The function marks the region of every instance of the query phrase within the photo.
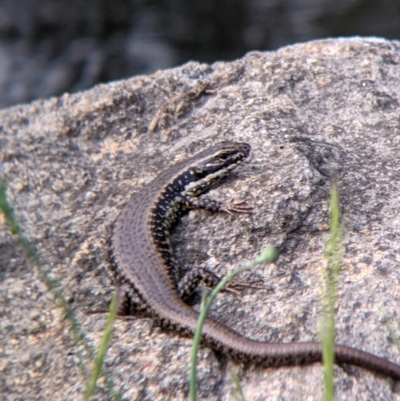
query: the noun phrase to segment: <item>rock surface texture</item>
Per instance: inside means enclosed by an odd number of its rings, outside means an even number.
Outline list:
[[[321,310],[326,262],[324,252],[329,232],[329,201],[331,180],[338,179],[344,227],[344,259],[339,281],[336,321],[337,342],[377,354],[400,364],[400,223],[399,168],[400,136],[400,42],[358,38],[317,41],[288,47],[269,53],[252,52],[236,62],[208,64],[189,63],[179,68],[98,87],[86,92],[40,101],[0,111],[0,155],[9,201],[14,205],[16,218],[52,276],[58,280],[89,341],[98,347],[108,315],[91,313],[106,308],[115,287],[108,272],[108,245],[112,224],[131,195],[157,176],[160,171],[220,140],[236,140],[251,143],[252,157],[209,193],[211,198],[245,200],[254,207],[254,214],[233,219],[228,215],[193,211],[183,217],[172,234],[173,248],[184,270],[205,263],[221,275],[256,256],[268,243],[279,247],[282,255],[275,266],[262,266],[242,276],[243,281],[263,283],[265,290],[247,289],[241,298],[223,293],[212,308],[212,316],[249,337],[272,342],[317,341],[323,323]],[[0,393],[8,400],[81,400],[85,387],[66,319],[2,219],[0,223],[1,365]],[[148,318],[136,317],[128,321],[117,319],[105,364],[108,376],[125,400],[186,400],[188,392],[188,371],[191,339],[160,329]],[[208,348],[202,348],[198,369],[199,400],[226,400],[232,390],[232,371],[238,373],[246,400],[323,399],[323,370],[320,362],[306,367],[265,368],[242,366]],[[335,367],[335,399],[400,399],[399,385],[384,377],[353,367]],[[100,381],[96,400],[112,399],[108,388]],[[90,369],[89,356],[83,355]]]

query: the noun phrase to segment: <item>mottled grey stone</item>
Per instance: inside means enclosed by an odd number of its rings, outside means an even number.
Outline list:
[[[266,290],[247,289],[241,299],[228,294],[221,295],[212,309],[213,316],[249,337],[273,342],[317,341],[322,323],[321,300],[324,289],[325,248],[329,232],[329,196],[332,180],[339,182],[344,228],[344,261],[339,283],[336,323],[337,341],[399,362],[400,305],[399,240],[400,233],[398,156],[400,149],[400,41],[355,38],[318,41],[283,48],[275,52],[252,52],[236,62],[208,64],[190,63],[175,69],[97,87],[89,91],[35,102],[1,111],[0,156],[8,194],[18,220],[52,275],[58,279],[88,338],[98,346],[107,315],[90,313],[105,308],[115,288],[108,272],[108,241],[112,224],[131,194],[154,178],[159,171],[219,140],[249,141],[253,149],[250,159],[210,193],[213,198],[245,200],[255,208],[254,215],[235,218],[195,210],[184,216],[172,234],[174,248],[184,269],[205,263],[221,274],[255,257],[269,243],[281,248],[281,257],[275,266],[261,266],[241,279],[264,283]],[[66,320],[2,220],[0,228],[1,304],[1,390],[7,400],[31,399],[80,400],[85,389]],[[162,400],[187,400],[189,355],[191,340],[158,328],[148,319],[139,317],[128,321],[117,320],[106,362],[107,373],[125,399]],[[320,363],[305,367],[269,368],[243,367],[202,347],[199,368],[199,399],[227,400],[232,387],[231,372],[238,371],[246,400],[323,399],[323,371]],[[336,399],[400,399],[398,389],[390,379],[353,367],[335,367]],[[111,398],[101,382],[97,400]],[[186,92],[192,94],[164,107],[171,99]]]

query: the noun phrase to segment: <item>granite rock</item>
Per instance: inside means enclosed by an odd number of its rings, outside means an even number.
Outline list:
[[[251,157],[209,194],[218,200],[241,199],[254,206],[254,214],[233,219],[227,215],[194,210],[182,218],[172,234],[172,244],[184,270],[205,263],[220,275],[254,258],[268,243],[279,247],[281,254],[277,264],[262,266],[242,276],[243,281],[263,283],[264,290],[245,289],[242,298],[221,294],[210,314],[248,337],[273,342],[318,341],[323,321],[321,310],[326,262],[324,254],[329,233],[329,199],[332,182],[338,182],[343,225],[343,264],[338,286],[336,320],[337,341],[399,362],[400,304],[399,242],[400,226],[398,189],[400,178],[398,156],[400,149],[400,42],[365,37],[317,41],[285,47],[275,52],[253,52],[236,61],[209,65],[192,62],[177,68],[96,87],[88,91],[34,102],[0,111],[0,169],[17,219],[50,275],[58,280],[89,341],[97,347],[102,337],[107,315],[92,312],[105,309],[116,287],[108,272],[108,245],[112,224],[131,195],[157,176],[159,171],[221,140],[247,141],[252,146]],[[73,345],[67,320],[2,219],[0,223],[1,361],[1,392],[7,400],[27,399],[77,400],[84,394],[85,382],[77,365],[77,350]],[[187,400],[191,340],[159,328],[148,318],[135,317],[129,321],[117,319],[105,365],[107,374],[124,399],[159,400]],[[246,400],[323,399],[323,370],[320,362],[306,367],[263,368],[239,365],[207,348],[201,349],[198,371],[199,399],[216,400],[228,399],[233,387],[231,373],[237,371]],[[398,386],[389,379],[358,368],[336,366],[335,371],[335,399],[400,399]],[[101,380],[96,399],[104,401],[112,397]],[[84,352],[85,363],[92,364]]]

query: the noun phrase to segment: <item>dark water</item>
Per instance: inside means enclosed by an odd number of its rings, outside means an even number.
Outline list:
[[[0,0],[0,107],[67,92],[73,92],[88,88],[99,82],[106,82],[139,74],[145,74],[184,63],[189,60],[208,62],[237,59],[250,50],[272,50],[285,45],[320,38],[356,35],[385,37],[391,39],[400,39],[400,2],[396,0],[308,0],[303,1],[287,0],[168,0],[162,1],[84,0]]]

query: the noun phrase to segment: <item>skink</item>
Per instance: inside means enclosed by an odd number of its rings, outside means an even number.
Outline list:
[[[221,142],[198,154],[165,170],[154,180],[133,196],[118,217],[114,226],[111,243],[112,270],[116,277],[121,290],[126,295],[119,309],[129,314],[132,310],[145,310],[163,325],[185,334],[193,333],[197,322],[198,313],[183,301],[192,292],[201,281],[210,286],[215,286],[219,279],[215,274],[203,268],[195,269],[179,280],[179,270],[170,245],[169,232],[171,227],[185,210],[193,208],[203,208],[214,211],[225,211],[231,213],[248,211],[245,204],[237,204],[225,205],[218,202],[196,197],[208,189],[238,165],[249,155],[250,147],[247,143],[231,142]],[[249,339],[215,320],[208,318],[203,329],[203,342],[213,348],[229,354],[237,359],[260,363],[264,366],[278,366],[307,364],[322,360],[321,345],[317,342],[271,343]],[[354,365],[400,380],[400,366],[385,359],[348,346],[335,344],[335,362]]]

